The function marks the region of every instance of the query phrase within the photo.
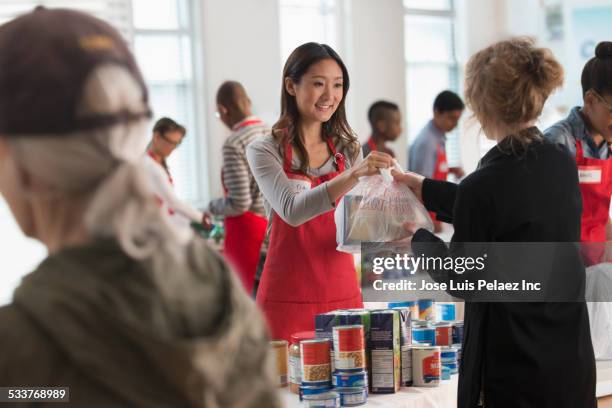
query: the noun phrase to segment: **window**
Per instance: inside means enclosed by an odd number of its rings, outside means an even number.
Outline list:
[[[72,8],[87,12],[107,21],[118,29],[130,44],[142,71],[149,89],[152,108],[156,119],[162,116],[168,116],[185,125],[188,131],[187,138],[170,158],[169,163],[173,175],[178,196],[185,200],[193,202],[203,201],[203,191],[199,188],[201,180],[197,179],[198,172],[198,131],[195,118],[194,69],[192,58],[192,50],[194,34],[193,23],[192,0],[0,0],[0,25],[40,5],[50,8]],[[45,257],[46,249],[36,241],[25,238],[15,223],[5,202],[0,197],[0,247],[11,250],[3,251],[3,271],[0,275],[0,305],[9,301],[13,290],[23,275],[31,271]]]
[[[182,199],[192,203],[202,202],[204,197],[198,179],[199,169],[198,156],[199,148],[197,123],[195,119],[195,101],[194,66],[192,61],[193,29],[189,16],[193,15],[190,0],[131,0],[133,17],[133,50],[149,89],[149,94],[154,116],[151,128],[156,120],[163,116],[169,117],[184,125],[187,129],[187,136],[182,144],[169,158],[169,165],[175,184],[177,195]]]
[[[405,56],[406,62],[407,126],[410,143],[426,123],[431,119],[433,102],[438,93],[446,89],[459,93],[459,68],[456,57],[455,18],[454,0],[404,0],[405,14]],[[460,165],[458,129],[447,135],[447,155],[450,166]]]
[[[337,50],[338,38],[336,16],[337,5],[335,0],[279,0],[279,7],[281,48],[281,66],[283,66],[292,51],[298,46],[307,42],[316,42],[328,44],[333,48]]]

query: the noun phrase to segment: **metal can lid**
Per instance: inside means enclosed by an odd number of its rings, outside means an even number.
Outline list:
[[[425,345],[421,344],[419,345],[413,345],[412,347],[413,349],[424,350],[431,350],[440,351],[440,346]]]
[[[449,322],[438,322],[433,325],[436,327],[450,327],[453,325]]]
[[[367,387],[363,386],[365,387],[345,387],[335,388],[334,390],[339,393],[342,394],[353,394],[362,393],[366,391],[367,391]]]
[[[328,343],[332,340],[328,338],[312,338],[314,339],[309,339],[303,340],[299,343],[303,344],[322,343]]]
[[[291,344],[295,344],[300,342],[304,340],[314,339],[316,335],[314,331],[300,331],[302,332],[297,332],[292,334],[291,337]]]
[[[270,340],[270,345],[275,348],[286,347],[287,347],[288,343],[286,340],[278,339],[274,340]]]
[[[333,391],[329,391],[329,392],[318,394],[308,395],[304,395],[303,399],[306,400],[320,401],[329,400],[335,400],[339,399],[339,395],[338,393]]]
[[[354,324],[356,325],[344,325],[334,326],[333,330],[334,329],[336,331],[345,330],[356,329],[358,328],[363,329],[363,325],[359,324]]]

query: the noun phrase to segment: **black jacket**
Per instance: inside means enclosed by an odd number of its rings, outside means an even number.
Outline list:
[[[504,303],[466,302],[463,353],[459,374],[458,408],[477,408],[482,395],[485,408],[596,408],[595,387],[595,363],[590,334],[587,310],[584,302],[547,303]],[[507,138],[487,153],[480,162],[478,169],[458,185],[426,179],[423,184],[423,201],[428,210],[436,212],[438,218],[452,223],[455,229],[452,242],[580,242],[581,199],[575,162],[565,149],[549,142],[533,142],[525,149],[513,149]],[[413,239],[413,247],[440,240],[426,230],[418,230]],[[579,261],[580,267],[574,268],[576,281],[584,283],[584,270]],[[524,131],[540,133],[535,127]],[[432,246],[423,246],[424,252]]]

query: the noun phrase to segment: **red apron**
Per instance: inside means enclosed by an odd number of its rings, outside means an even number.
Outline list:
[[[440,144],[437,145],[436,160],[434,170],[432,177],[432,179],[437,180],[446,181],[449,171],[445,149],[442,148]],[[430,212],[430,216],[435,223],[439,223],[434,212]]]
[[[240,278],[247,293],[252,293],[254,284],[255,275],[260,255],[261,246],[265,237],[267,222],[266,218],[252,212],[248,211],[238,216],[226,216],[224,220],[225,235],[223,252],[225,257],[233,266]],[[245,127],[263,123],[258,119],[253,119],[241,123],[232,130],[235,131]],[[223,172],[222,170],[221,179],[226,197],[228,192],[223,179]]]
[[[605,160],[584,157],[582,143],[578,140],[576,144],[576,163],[578,168],[580,187],[583,204],[581,223],[581,241],[587,243],[598,242],[603,244],[597,245],[592,245],[582,248],[583,255],[586,263],[590,265],[602,262],[605,254],[606,228],[609,218],[610,205],[612,193],[612,157]]]
[[[366,144],[369,146],[371,152],[376,151],[378,150],[377,146],[373,139],[371,137]]]
[[[318,314],[341,308],[362,308],[363,304],[352,255],[337,251],[336,230],[334,219],[334,211],[330,210],[297,227],[290,226],[275,213],[272,220],[268,252],[257,295],[257,302],[265,313],[273,338],[290,340],[290,335],[296,332],[314,330],[314,317]],[[292,151],[290,143],[285,146],[284,169],[287,176],[295,185],[297,189],[308,190],[334,178],[345,170],[344,157],[336,151],[332,142],[328,138],[328,145],[338,170],[315,179],[291,171]]]

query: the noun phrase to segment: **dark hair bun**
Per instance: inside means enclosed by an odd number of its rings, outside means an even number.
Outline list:
[[[598,44],[595,50],[595,54],[597,58],[603,59],[610,58],[612,57],[612,42],[607,41],[603,41]]]

